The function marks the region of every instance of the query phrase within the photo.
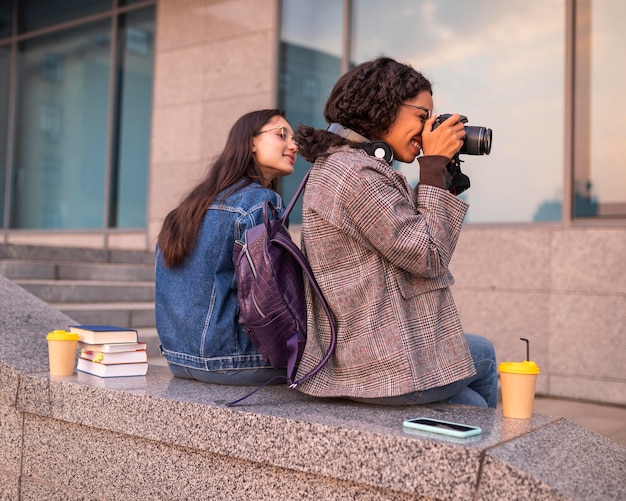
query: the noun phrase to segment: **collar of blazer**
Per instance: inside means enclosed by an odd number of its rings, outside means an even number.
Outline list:
[[[383,141],[371,141],[360,134],[338,123],[331,123],[327,129],[327,131],[338,135],[350,141],[359,143],[360,147],[370,155],[386,161],[390,166],[393,162],[394,158],[393,151],[389,145]]]

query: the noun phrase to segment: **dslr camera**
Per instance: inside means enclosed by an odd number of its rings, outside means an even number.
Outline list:
[[[488,128],[479,126],[464,126],[465,134],[464,143],[459,152],[459,154],[479,155],[490,155],[492,136],[492,130]],[[442,114],[438,116],[433,125],[432,130],[434,130],[452,115],[450,114]],[[468,122],[467,116],[461,115],[459,120],[464,124]]]
[[[460,154],[477,155],[489,155],[491,150],[492,134],[492,129],[479,126],[468,126],[464,126],[465,134],[464,142],[458,153],[453,157],[448,165],[448,170],[451,176],[451,182],[448,190],[455,194],[459,194],[470,187],[470,182],[468,177],[461,172],[460,164],[462,162],[459,157]],[[440,114],[433,124],[432,130],[434,130],[452,115],[450,114]],[[469,121],[466,116],[460,115],[460,121],[465,124]]]

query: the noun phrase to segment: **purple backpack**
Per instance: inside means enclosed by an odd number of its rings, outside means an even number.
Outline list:
[[[314,277],[309,264],[300,249],[292,240],[286,226],[289,214],[300,195],[309,176],[310,170],[305,176],[281,218],[272,204],[266,200],[263,209],[263,223],[248,229],[242,239],[235,242],[233,253],[239,308],[239,323],[269,364],[276,368],[287,367],[286,381],[291,388],[295,388],[318,372],[331,356],[336,344],[336,334],[334,322],[330,309]],[[306,343],[307,318],[303,284],[304,279],[308,280],[326,312],[331,330],[331,340],[325,355],[313,369],[297,380],[293,379]]]

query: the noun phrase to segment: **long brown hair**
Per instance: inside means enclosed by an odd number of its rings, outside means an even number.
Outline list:
[[[386,133],[395,120],[401,103],[416,96],[422,91],[426,90],[432,94],[431,84],[425,76],[410,66],[386,57],[382,57],[361,64],[347,72],[336,82],[325,105],[324,116],[328,123],[338,123],[355,131],[371,140],[376,140]],[[294,136],[298,146],[298,153],[309,162],[314,162],[317,157],[326,153],[330,147],[346,144],[356,148],[355,144],[335,134],[307,126],[301,125],[296,130]]]
[[[244,178],[244,183],[233,188],[232,192],[255,181],[263,183],[263,177],[254,159],[252,151],[252,138],[266,123],[276,116],[284,117],[284,111],[276,109],[267,109],[248,113],[239,118],[230,130],[224,149],[209,169],[201,182],[187,194],[178,207],[171,211],[166,217],[158,237],[157,243],[167,267],[174,268],[181,265],[193,249],[207,209],[215,200],[218,194]],[[268,187],[275,190],[278,182],[274,179]]]

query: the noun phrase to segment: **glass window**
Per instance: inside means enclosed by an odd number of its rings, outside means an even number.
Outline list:
[[[622,87],[626,77],[626,63],[623,57],[616,57],[615,48],[626,46],[626,32],[623,27],[623,22],[626,17],[626,3],[607,0],[580,1],[577,6],[578,32],[583,35],[577,41],[576,51],[577,75],[576,117],[574,147],[574,163],[575,167],[573,204],[575,217],[605,217],[626,216],[626,170],[622,166],[626,155],[626,143],[622,124],[626,115],[626,101]]]
[[[48,27],[56,24],[73,20],[80,17],[104,12],[112,8],[112,0],[19,0],[18,5],[18,25],[20,34]]]
[[[463,170],[471,179],[472,187],[460,197],[470,202],[467,222],[520,222],[561,220],[564,136],[563,118],[564,114],[565,5],[561,0],[507,2],[452,0],[441,2],[396,0],[391,10],[388,4],[374,0],[354,0],[351,63],[355,64],[383,55],[408,63],[423,73],[433,84],[435,113],[460,113],[469,117],[468,125],[490,127],[493,131],[493,147],[489,156],[462,156]],[[416,167],[403,165],[402,169],[410,179],[416,179]]]
[[[154,5],[127,10],[118,17],[117,30],[113,31],[113,1],[76,2],[72,1],[29,1],[19,2],[22,28],[35,29],[48,25],[53,29],[43,34],[26,34],[0,50],[0,200],[0,219],[3,227],[26,229],[71,229],[144,228],[146,223],[147,180],[148,176],[154,51]],[[100,20],[79,17],[107,10],[106,15]],[[59,30],[52,23],[70,21],[69,27]],[[14,79],[16,83],[13,97],[8,83]],[[10,66],[15,49],[16,69]],[[54,15],[45,15],[54,6]],[[9,156],[8,138],[12,140]]]
[[[13,2],[9,1],[2,1],[0,4],[0,39],[6,38],[12,36],[13,22]]]
[[[103,226],[105,173],[107,142],[107,118],[109,103],[110,47],[110,21],[93,24],[22,42],[18,49],[18,94],[13,187],[13,208],[10,227],[17,228],[99,228]]]
[[[154,9],[150,8],[121,16],[119,30],[120,76],[118,90],[119,94],[120,116],[117,140],[118,157],[113,167],[111,206],[109,223],[110,227],[129,228],[144,227],[146,223],[147,182],[149,162],[150,127],[151,119],[154,48]]]
[[[343,4],[334,0],[320,0],[313,2],[303,2],[299,0],[284,0],[282,4],[281,19],[281,35],[279,81],[279,107],[286,110],[287,119],[293,127],[302,124],[325,128],[327,124],[323,117],[323,109],[327,98],[334,84],[341,74],[342,63],[343,17]],[[298,158],[295,168],[296,175],[281,178],[281,192],[285,201],[289,201],[295,192],[303,175],[310,166],[303,158]],[[290,218],[292,223],[299,223],[301,219],[301,203],[294,208]]]
[[[0,228],[4,226],[5,203],[5,199],[7,168],[7,159],[9,107],[10,69],[10,47],[0,48]]]

